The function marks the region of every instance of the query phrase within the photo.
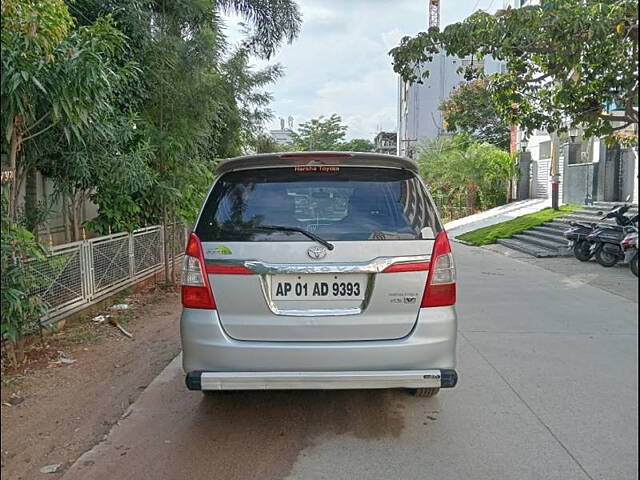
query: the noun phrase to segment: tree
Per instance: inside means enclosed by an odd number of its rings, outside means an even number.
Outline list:
[[[291,151],[296,148],[291,146],[278,143],[271,135],[267,133],[261,132],[255,136],[251,144],[252,150],[259,154],[262,153],[273,153]]]
[[[370,141],[366,139],[356,138],[344,143],[340,144],[337,149],[343,151],[366,152],[371,152],[374,148],[374,144]]]
[[[211,160],[221,154],[237,154],[258,130],[257,126],[270,116],[267,107],[271,96],[259,90],[281,74],[279,65],[255,72],[248,65],[249,51],[269,57],[284,40],[292,41],[300,29],[300,15],[294,0],[274,0],[267,2],[260,0],[183,0],[177,1],[157,0],[150,3],[152,24],[155,30],[141,63],[147,79],[148,95],[140,111],[155,154],[150,162],[158,180],[145,192],[150,200],[150,210],[157,213],[166,228],[179,212],[195,214],[198,202],[205,193],[212,176],[202,173],[211,170]],[[250,22],[248,33],[241,46],[224,58],[226,43],[222,33],[223,23],[219,15],[219,9],[233,10]],[[169,274],[169,260],[165,249],[165,272],[168,283],[174,277]],[[170,242],[166,236],[169,229],[165,229],[165,244]]]
[[[113,27],[109,18],[103,18],[89,26],[73,28],[74,22],[63,0],[36,2],[25,0],[8,0],[2,2],[2,77],[0,88],[3,101],[1,117],[4,145],[8,152],[9,169],[16,171],[9,190],[9,218],[15,221],[17,209],[17,196],[26,173],[33,170],[31,160],[20,153],[25,143],[33,141],[58,126],[68,143],[74,137],[81,142],[83,129],[87,128],[111,108],[114,89],[130,72],[113,63],[116,53],[123,43],[123,35]]]
[[[504,150],[508,150],[510,141],[510,128],[508,124],[504,123],[498,114],[496,106],[491,97],[487,79],[477,79],[461,85],[454,90],[447,99],[442,102],[440,106],[447,131],[457,133],[467,133],[475,140],[492,144]]]
[[[298,132],[293,132],[293,137],[294,143],[299,150],[306,151],[317,150],[315,151],[330,150],[336,150],[336,147],[342,143],[346,134],[347,127],[342,124],[342,120],[340,116],[336,114],[332,114],[327,120],[322,116],[300,124]]]
[[[404,37],[398,46],[391,50],[395,71],[408,81],[417,81],[429,75],[429,69],[420,67],[432,61],[434,54],[442,49],[451,56],[481,58],[488,55],[507,64],[507,71],[489,77],[489,88],[499,114],[507,124],[517,124],[527,131],[542,129],[553,132],[566,130],[567,124],[583,126],[586,136],[606,136],[610,140],[615,139],[615,132],[638,122],[638,14],[636,0],[542,0],[540,4],[516,9],[500,10],[493,15],[480,11],[473,14],[464,21],[447,26],[443,30],[433,27],[412,37]],[[467,79],[477,75],[471,67],[466,70]],[[610,112],[611,107],[620,110],[617,115]]]

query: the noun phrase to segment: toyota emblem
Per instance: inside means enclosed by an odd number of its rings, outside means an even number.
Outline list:
[[[312,246],[314,247],[310,247],[307,251],[308,256],[312,259],[317,260],[324,258],[327,254],[327,249],[321,246]]]

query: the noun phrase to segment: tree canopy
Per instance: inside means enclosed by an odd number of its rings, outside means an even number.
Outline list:
[[[294,144],[301,150],[309,151],[312,150],[335,150],[337,145],[341,144],[346,136],[347,126],[343,125],[341,117],[337,114],[333,114],[328,118],[320,117],[312,119],[299,125],[298,131],[293,133]]]
[[[52,0],[45,2],[29,0],[2,0],[2,111],[3,149],[16,176],[11,185],[11,219],[18,218],[17,194],[23,184],[27,186],[24,211],[34,213],[33,179],[36,169],[54,181],[54,198],[68,205],[72,226],[72,241],[80,236],[79,208],[88,196],[98,205],[98,217],[86,225],[98,233],[134,228],[176,217],[192,220],[212,178],[215,159],[240,154],[248,148],[270,115],[271,96],[264,89],[283,73],[278,65],[255,71],[250,65],[250,56],[270,57],[282,43],[292,41],[300,32],[301,16],[295,0],[151,0],[112,0],[104,3],[91,0]],[[221,13],[233,11],[246,21],[244,36],[237,45],[228,45]]]
[[[506,123],[520,125],[524,130],[544,129],[550,132],[562,131],[573,125],[584,127],[585,136],[604,136],[613,140],[617,131],[638,123],[638,13],[636,0],[541,0],[540,4],[514,9],[499,10],[494,15],[478,11],[463,21],[449,25],[442,30],[434,27],[413,37],[405,37],[391,52],[395,71],[408,81],[414,82],[426,77],[434,54],[442,50],[453,56],[483,58],[488,55],[507,64],[506,72],[489,76],[489,87],[498,112]],[[467,79],[479,74],[471,67],[466,70]]]
[[[374,144],[370,140],[358,138],[355,138],[339,145],[338,149],[343,151],[366,152],[371,152],[374,148]]]
[[[328,118],[321,116],[300,124],[298,131],[293,133],[293,138],[296,149],[304,151],[309,151],[313,150],[320,151],[358,151],[367,152],[373,150],[373,143],[365,139],[353,139],[345,142],[345,138],[348,127],[342,123],[342,118],[338,115],[334,113]]]
[[[479,142],[492,144],[504,150],[509,150],[510,134],[510,126],[504,122],[499,115],[495,104],[488,89],[488,79],[477,79],[462,84],[451,93],[448,99],[444,100],[439,107],[443,114],[444,125],[447,131],[455,133],[466,133]]]

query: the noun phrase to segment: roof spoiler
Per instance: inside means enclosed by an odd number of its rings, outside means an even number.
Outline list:
[[[232,171],[250,169],[301,166],[339,166],[362,167],[392,168],[409,170],[414,173],[419,173],[418,167],[415,161],[405,157],[374,153],[348,152],[325,151],[309,152],[287,152],[251,155],[231,158],[222,161],[216,168],[216,174],[222,174]]]

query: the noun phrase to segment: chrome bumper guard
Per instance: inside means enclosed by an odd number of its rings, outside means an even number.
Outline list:
[[[443,370],[435,369],[433,370],[407,371],[372,371],[350,372],[217,372],[197,371],[189,372],[186,377],[186,385],[189,390],[271,390],[302,389],[373,389],[396,388],[453,388],[457,382],[457,372],[452,369]]]

